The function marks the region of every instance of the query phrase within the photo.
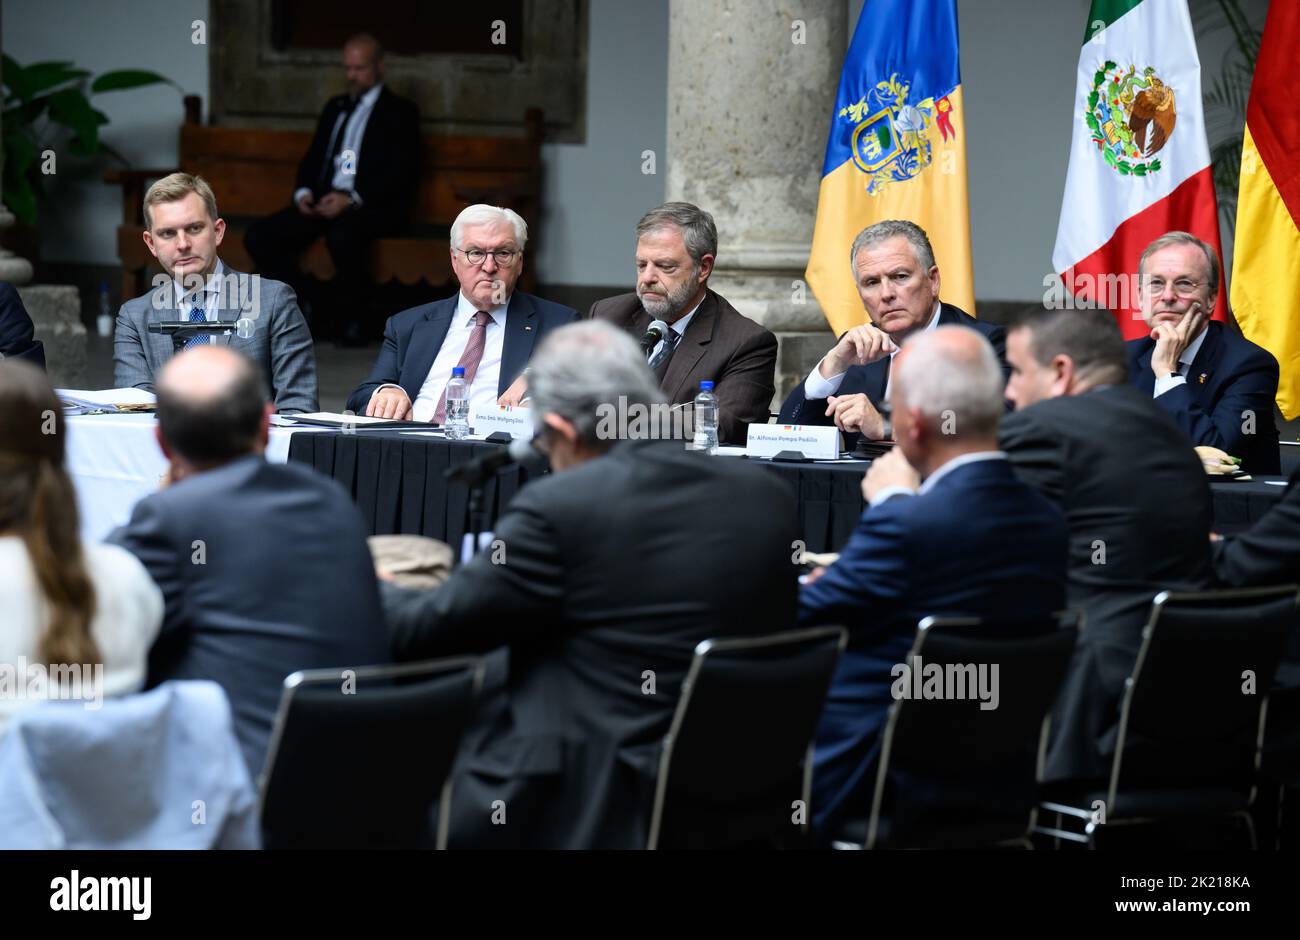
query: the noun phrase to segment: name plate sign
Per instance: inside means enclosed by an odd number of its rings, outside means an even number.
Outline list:
[[[835,426],[791,426],[772,424],[751,424],[748,428],[746,455],[750,457],[770,458],[784,451],[798,451],[810,459],[839,459],[841,448],[841,434]]]
[[[534,435],[534,427],[530,408],[520,406],[494,407],[480,411],[476,410],[471,414],[470,423],[475,435],[487,436],[495,432],[507,432],[514,439],[522,438],[531,439]]]

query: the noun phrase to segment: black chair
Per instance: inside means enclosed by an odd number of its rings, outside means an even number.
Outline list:
[[[1069,611],[1047,617],[1001,622],[972,618],[926,618],[921,621],[907,663],[895,667],[894,697],[883,733],[869,817],[846,825],[832,844],[836,849],[1026,847],[1035,822],[1051,710],[1065,678],[1077,639],[1081,614]]]
[[[1254,848],[1256,835],[1249,811],[1254,802],[1270,688],[1289,635],[1296,627],[1298,588],[1289,586],[1184,594],[1164,592],[1155,598],[1131,676],[1126,679],[1111,770],[1105,786],[1085,787],[1063,799],[1044,802],[1043,809],[1056,814],[1056,826],[1039,828],[1041,834],[1093,847],[1104,828],[1164,824],[1183,830],[1190,823],[1240,819]]]
[[[260,813],[264,848],[445,848],[450,806],[450,771],[463,734],[472,717],[484,670],[483,660],[469,657],[395,666],[315,670],[291,674],[286,680],[260,789]],[[438,825],[433,825],[434,806],[438,807]]]
[[[812,741],[836,665],[847,642],[847,631],[838,626],[794,631],[763,637],[703,641],[697,646],[661,756],[647,848],[730,848],[791,845],[807,835],[810,806]]]

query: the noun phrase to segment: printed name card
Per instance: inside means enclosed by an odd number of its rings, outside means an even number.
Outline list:
[[[795,426],[772,424],[751,424],[748,428],[746,455],[750,457],[770,458],[783,451],[797,451],[811,459],[838,459],[841,449],[841,434],[835,426]]]
[[[535,433],[530,408],[519,406],[493,407],[481,411],[475,410],[471,415],[470,424],[475,435],[487,436],[495,432],[507,432],[514,439],[522,438],[531,439]]]

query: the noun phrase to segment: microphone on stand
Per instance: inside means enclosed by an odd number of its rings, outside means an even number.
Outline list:
[[[643,353],[648,355],[655,346],[664,339],[669,329],[668,324],[661,320],[655,320],[648,327],[640,342]]]
[[[500,468],[516,463],[520,464],[531,473],[536,472],[545,466],[546,457],[534,447],[532,440],[520,438],[512,440],[508,447],[500,448],[493,452],[448,468],[443,474],[447,480],[466,483],[472,487],[480,485],[493,476]]]

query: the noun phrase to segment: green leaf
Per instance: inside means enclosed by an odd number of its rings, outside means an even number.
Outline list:
[[[1122,176],[1127,176],[1131,175],[1131,170],[1129,165],[1124,163],[1117,163],[1116,168]]]
[[[1161,164],[1159,160],[1153,160],[1149,165],[1151,172],[1158,172],[1161,168]]]
[[[85,95],[77,89],[64,89],[50,96],[50,119],[69,128],[74,134],[72,145],[73,152],[83,155],[91,155],[98,151],[98,127],[107,121],[106,117],[91,106]]]
[[[1112,60],[1107,60],[1103,66],[1103,71],[1108,71],[1116,67],[1117,63]]]
[[[1099,99],[1099,93],[1095,90],[1087,97],[1087,105],[1090,110],[1095,108]]]
[[[36,202],[34,189],[29,181],[23,178],[15,185],[6,181],[2,200],[18,220],[30,226],[36,224]]]
[[[160,74],[144,70],[117,70],[104,73],[95,78],[91,86],[91,94],[97,94],[112,91],[123,90],[157,84],[167,84],[171,85],[179,90],[180,86]]]
[[[5,83],[21,101],[29,101],[38,94],[73,81],[77,81],[90,75],[89,71],[76,68],[69,62],[42,62],[23,67],[6,56],[3,63],[3,75]]]

